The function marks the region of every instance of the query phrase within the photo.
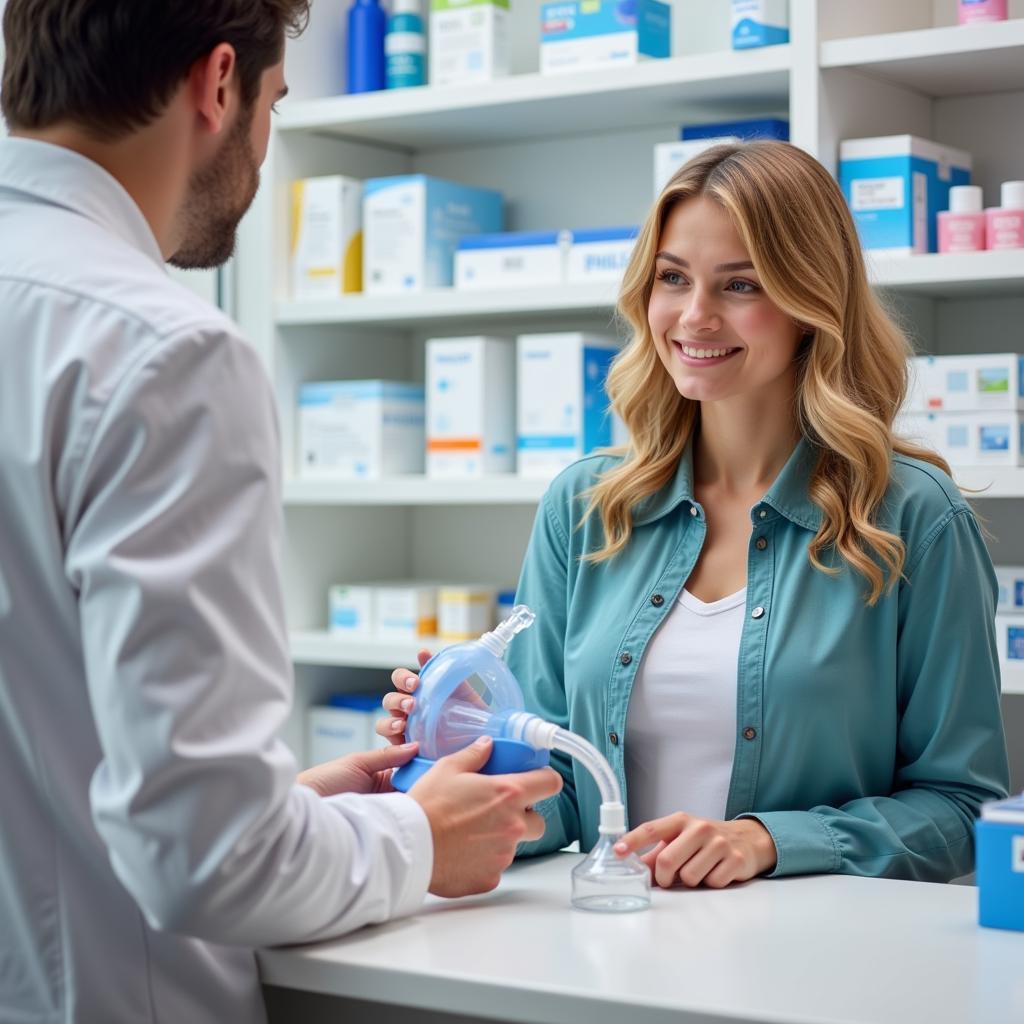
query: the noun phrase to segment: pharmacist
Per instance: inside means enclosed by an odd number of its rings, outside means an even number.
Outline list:
[[[231,255],[237,223],[255,194],[273,101],[284,93],[282,55],[286,32],[304,24],[307,0],[194,0],[190,4],[7,0],[2,110],[14,137],[0,141],[0,711],[0,1020],[122,1023],[142,1021],[245,1022],[265,1019],[252,946],[310,941],[415,910],[427,890],[454,896],[494,888],[519,839],[541,837],[544,822],[529,807],[561,787],[550,768],[508,782],[476,774],[490,752],[486,744],[441,763],[409,796],[389,792],[389,769],[413,757],[414,746],[343,759],[296,776],[296,765],[277,733],[288,712],[292,680],[280,589],[280,460],[272,396],[259,362],[229,321],[168,279],[162,263],[211,268]]]

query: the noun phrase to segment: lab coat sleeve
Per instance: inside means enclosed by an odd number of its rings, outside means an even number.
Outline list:
[[[779,852],[775,875],[828,872],[945,882],[973,870],[973,827],[982,801],[1004,798],[1008,785],[1008,765],[1001,719],[999,670],[994,630],[996,584],[987,550],[973,514],[963,506],[951,509],[916,551],[909,552],[899,595],[898,675],[900,718],[892,794],[856,799],[837,808],[821,806],[801,811],[750,814],[768,828]]]
[[[568,602],[568,536],[555,511],[552,492],[548,491],[538,510],[517,590],[516,601],[527,605],[538,615],[534,625],[519,635],[509,648],[507,658],[509,666],[523,688],[526,709],[563,728],[569,728],[564,673],[564,650]],[[559,850],[579,838],[580,826],[572,759],[554,750],[551,755],[551,765],[562,775],[563,787],[559,794],[538,804],[536,809],[545,819],[546,833],[540,840],[520,845],[517,856],[532,856]]]
[[[77,594],[88,689],[103,757],[89,785],[92,816],[117,875],[153,926],[221,943],[258,946],[317,940],[412,911],[421,903],[433,868],[430,826],[417,803],[405,795],[319,797],[296,782],[296,763],[278,734],[289,711],[293,685],[279,576],[282,535],[278,436],[270,388],[256,354],[225,326],[197,328],[148,345],[96,412],[94,426],[78,457],[64,525],[66,574]]]

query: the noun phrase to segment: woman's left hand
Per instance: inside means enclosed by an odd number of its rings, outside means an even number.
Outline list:
[[[775,867],[777,855],[773,839],[767,829],[756,819],[725,821],[703,819],[680,812],[644,824],[626,834],[614,847],[616,853],[622,856],[655,844],[653,848],[640,857],[651,869],[653,881],[665,889],[680,883],[692,887],[703,884],[713,888],[723,888],[734,882],[741,882],[770,871]]]
[[[322,797],[343,793],[374,794],[394,792],[391,780],[393,770],[409,762],[418,751],[418,743],[409,743],[402,745],[347,755],[311,768],[300,773],[296,781],[313,789]]]

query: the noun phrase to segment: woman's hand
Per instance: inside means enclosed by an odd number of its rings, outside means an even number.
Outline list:
[[[297,781],[313,789],[322,797],[345,793],[372,794],[392,792],[391,776],[395,768],[403,766],[414,757],[419,745],[412,743],[343,756],[299,773]]]
[[[653,848],[640,857],[651,869],[653,881],[665,889],[681,883],[692,888],[702,884],[714,888],[723,888],[735,882],[745,881],[774,869],[777,857],[774,841],[766,828],[756,819],[741,819],[727,822],[699,818],[680,812],[644,824],[626,834],[614,847],[616,853],[622,856],[655,844]]]
[[[397,668],[392,673],[391,680],[396,690],[384,696],[382,704],[385,710],[389,712],[391,717],[379,719],[375,724],[375,733],[386,738],[391,744],[398,745],[405,743],[405,725],[408,715],[413,709],[415,702],[411,695],[419,684],[419,676],[405,668]],[[433,655],[425,649],[419,652],[417,658],[421,669]]]

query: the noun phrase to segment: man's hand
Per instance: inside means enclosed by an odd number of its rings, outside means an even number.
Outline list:
[[[773,840],[767,829],[756,819],[741,819],[729,822],[698,818],[680,812],[642,825],[626,834],[613,848],[620,857],[655,844],[653,848],[640,857],[651,869],[653,881],[665,889],[679,883],[692,887],[703,884],[713,888],[723,888],[734,882],[741,882],[770,871],[775,868],[777,853]]]
[[[413,786],[409,795],[420,803],[430,823],[434,846],[433,872],[429,888],[435,895],[454,897],[490,891],[498,885],[502,872],[513,861],[518,843],[542,838],[545,827],[544,819],[531,808],[534,803],[558,793],[562,785],[561,775],[549,768],[513,774],[489,776],[477,773],[491,755],[493,744],[489,737],[482,737],[463,750],[442,759]]]
[[[391,777],[393,769],[404,765],[414,757],[418,750],[418,743],[408,744],[348,755],[314,767],[300,773],[296,781],[313,789],[322,797],[345,793],[371,794],[392,792]]]

